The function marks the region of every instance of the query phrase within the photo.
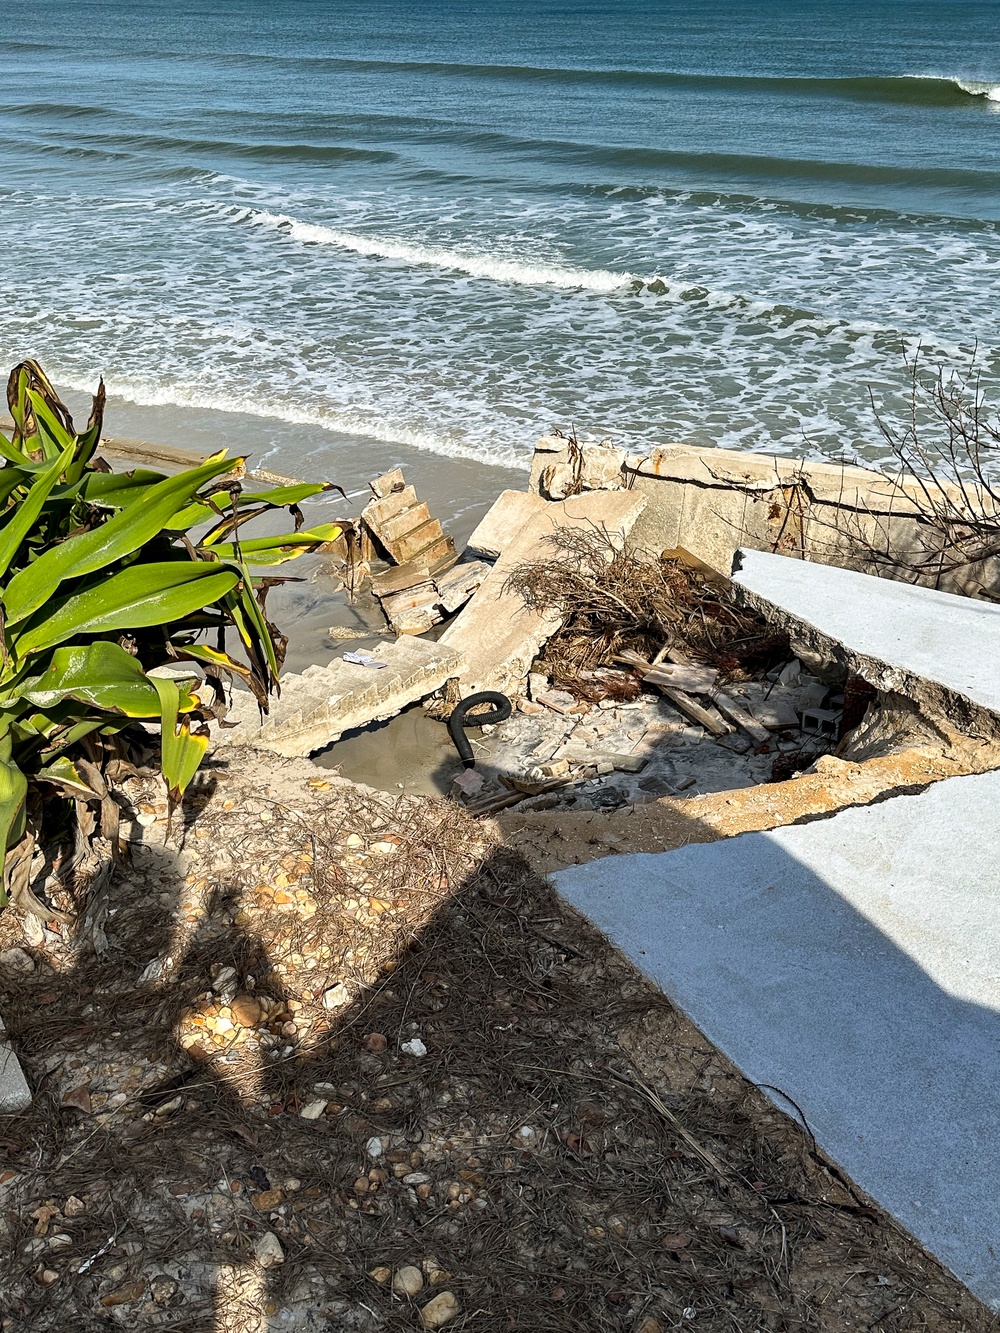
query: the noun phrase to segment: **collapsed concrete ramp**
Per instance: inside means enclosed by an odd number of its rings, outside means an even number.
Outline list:
[[[608,935],[744,1072],[793,1117],[799,1107],[822,1149],[992,1308],[1000,1310],[1000,1243],[996,1223],[1000,1178],[1000,887],[995,830],[1000,801],[1000,772],[946,780],[922,793],[840,813],[828,819],[654,855],[617,856],[565,870],[552,877],[560,893]]]

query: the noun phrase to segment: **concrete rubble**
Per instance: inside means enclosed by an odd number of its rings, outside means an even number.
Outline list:
[[[645,506],[644,498],[624,492],[595,492],[552,503],[530,493],[503,492],[493,508],[469,539],[470,551],[497,555],[496,563],[473,598],[443,634],[440,641],[462,652],[468,663],[462,679],[462,694],[487,689],[518,693],[541,646],[561,624],[561,616],[527,608],[520,596],[505,586],[515,566],[540,555],[553,558],[557,552],[545,541],[562,528],[604,532],[615,547],[620,548]]]
[[[395,715],[406,706],[434,692],[465,669],[463,654],[449,646],[405,635],[392,642],[377,643],[369,656],[385,665],[378,668],[351,663],[339,657],[327,666],[313,665],[300,674],[289,674],[281,679],[282,692],[262,725],[257,702],[247,691],[233,691],[233,707],[225,720],[236,725],[212,728],[216,746],[251,745],[289,757],[306,756],[331,744],[346,732]]]
[[[922,744],[932,734],[945,752],[957,735],[992,755],[1000,738],[1000,607],[801,558],[818,550],[823,505],[920,527],[914,501],[892,481],[863,493],[859,478],[836,500],[833,475],[801,464],[793,479],[779,462],[673,447],[637,459],[612,446],[552,435],[539,442],[528,492],[503,491],[460,553],[398,468],[376,479],[347,546],[351,595],[367,579],[395,637],[285,676],[266,719],[247,692],[236,691],[226,726],[212,725],[217,748],[259,747],[290,759],[309,755],[422,701],[439,716],[471,693],[499,689],[516,705],[509,719],[472,733],[476,767],[459,772],[451,794],[475,814],[563,812],[594,823],[593,846],[600,846],[600,816],[628,815],[653,828],[651,807],[670,805],[692,846],[634,856],[627,837],[608,840],[591,863],[559,870],[552,879],[564,899],[586,916],[784,1111],[804,1118],[819,1147],[992,1308],[1000,1311],[1000,1270],[990,1225],[1000,1164],[994,1136],[995,1071],[1000,1052],[994,815],[1000,796],[1000,771],[942,779]],[[564,613],[535,609],[511,584],[511,573],[530,561],[573,561],[549,540],[561,532],[601,533],[613,551],[633,544],[653,558],[694,558],[791,644],[786,660],[754,674],[690,661],[675,643],[647,656],[616,649],[613,670],[632,694],[584,699],[559,687],[559,669],[547,673],[544,647],[563,625]],[[32,1096],[0,1022],[0,1113],[24,1109]],[[276,1234],[257,1238],[257,1262],[266,1269],[285,1260]],[[347,1009],[352,993],[342,981],[321,991],[324,1011]],[[724,826],[721,800],[752,815],[753,833]],[[803,783],[809,802],[784,806],[774,787]],[[318,1121],[330,1104],[325,1097],[304,1102],[299,1118]],[[416,1035],[399,1047],[412,1060],[426,1058],[429,1047]],[[700,828],[698,799],[721,797]],[[372,844],[373,854],[395,856],[398,841]],[[422,636],[453,616],[437,641]],[[382,1139],[367,1140],[371,1159],[382,1154]],[[733,584],[716,572],[733,559]],[[740,546],[749,534],[770,552]],[[713,528],[710,506],[727,497]]]
[[[775,625],[790,629],[798,655],[836,664],[882,691],[903,693],[931,714],[995,735],[1000,707],[1000,605],[931,589],[872,577],[863,573],[752,550],[738,551],[732,581],[747,603],[762,611]]]

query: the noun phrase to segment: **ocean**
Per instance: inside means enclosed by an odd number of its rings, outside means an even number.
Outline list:
[[[536,436],[554,425],[640,448],[675,440],[795,455],[880,458],[883,451],[867,394],[896,408],[906,393],[905,355],[953,367],[977,360],[986,392],[1000,389],[1000,27],[996,5],[979,0],[609,0],[455,0],[222,0],[36,1],[0,40],[0,362],[38,356],[59,384],[79,392],[105,376],[117,421],[148,432],[169,420],[173,439],[252,436],[259,456],[291,473],[359,476],[359,458],[524,469]]]

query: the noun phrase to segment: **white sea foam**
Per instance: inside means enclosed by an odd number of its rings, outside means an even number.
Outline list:
[[[631,273],[534,263],[488,254],[470,254],[451,249],[375,236],[366,236],[261,210],[250,210],[245,220],[280,232],[302,243],[329,245],[367,257],[400,261],[407,264],[431,266],[497,282],[533,286],[551,286],[568,289],[584,289],[609,294],[623,289],[638,281]]]
[[[488,450],[481,445],[464,441],[457,435],[437,434],[394,420],[386,414],[360,409],[346,411],[327,408],[319,404],[311,408],[298,407],[278,399],[264,399],[246,394],[207,391],[197,387],[120,377],[110,372],[105,376],[107,395],[138,406],[195,408],[245,415],[303,426],[313,426],[339,434],[359,435],[385,442],[405,444],[422,451],[497,467],[520,467],[526,461],[513,448],[495,447]],[[56,366],[53,371],[61,387],[91,394],[98,379],[98,372],[88,376],[63,372]]]
[[[987,101],[1000,103],[1000,83],[988,81],[980,81],[955,78],[951,80],[963,91],[974,96],[984,97]]]

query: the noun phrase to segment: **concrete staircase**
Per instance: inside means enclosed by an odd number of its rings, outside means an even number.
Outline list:
[[[290,757],[305,757],[335,741],[346,732],[395,715],[409,704],[423,698],[466,669],[465,654],[446,645],[404,635],[395,641],[379,643],[364,652],[387,665],[379,670],[336,659],[326,666],[312,665],[300,674],[289,674],[281,679],[281,697],[272,702],[271,711],[262,724],[256,702],[246,691],[234,691],[233,702],[227,721],[239,723],[238,727],[212,727],[215,746],[253,745]]]

